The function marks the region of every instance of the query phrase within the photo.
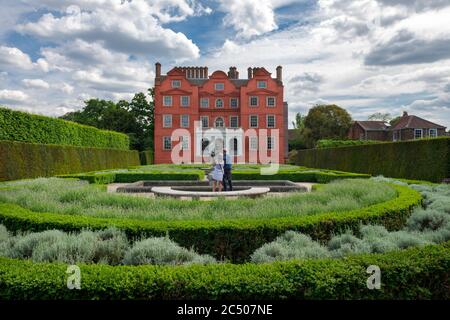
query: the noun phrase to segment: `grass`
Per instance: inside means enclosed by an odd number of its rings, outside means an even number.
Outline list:
[[[284,260],[308,258],[339,258],[353,254],[372,253],[382,253],[395,250],[405,249],[411,247],[442,243],[450,240],[450,185],[416,185],[412,184],[412,188],[420,191],[424,199],[424,207],[417,207],[407,221],[405,226],[402,230],[390,232],[383,226],[375,225],[361,225],[358,235],[350,231],[335,236],[325,245],[312,240],[309,236],[300,233],[289,231],[272,242],[266,244],[255,251],[251,257],[252,262],[261,263]],[[406,183],[382,178],[375,178],[374,180],[402,184]]]
[[[4,183],[0,189],[0,201],[19,205],[35,212],[51,212],[72,215],[85,215],[106,218],[123,218],[162,221],[185,220],[210,220],[259,218],[276,218],[292,216],[311,215],[327,212],[342,212],[356,209],[387,201],[396,197],[396,190],[384,183],[364,179],[342,180],[325,185],[315,192],[307,194],[303,193],[294,193],[286,197],[257,199],[240,199],[236,200],[220,199],[206,202],[200,201],[183,201],[171,199],[153,199],[133,197],[126,195],[105,193],[104,188],[81,181],[52,178],[39,178],[41,179],[19,181]]]

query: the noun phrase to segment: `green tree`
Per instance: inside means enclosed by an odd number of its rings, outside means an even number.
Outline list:
[[[368,120],[373,121],[382,121],[387,122],[391,120],[392,119],[392,115],[389,113],[382,113],[378,112],[373,114],[368,117]]]
[[[349,128],[352,124],[352,119],[349,113],[344,109],[336,105],[317,105],[309,110],[309,112],[305,119],[305,128],[303,134],[307,147],[314,147],[317,141],[323,139],[346,139]]]
[[[294,129],[300,129],[300,130],[304,128],[304,126],[305,116],[304,116],[300,113],[296,113],[295,119],[296,120],[292,122]]]
[[[153,126],[154,116],[153,89],[149,89],[149,94],[152,100],[149,101],[144,93],[137,93],[130,102],[123,100],[116,103],[111,101],[96,99],[92,99],[85,101],[85,106],[82,110],[65,114],[61,118],[67,120],[104,129],[126,133],[130,138],[130,145],[132,149],[141,150],[149,150],[153,149]]]

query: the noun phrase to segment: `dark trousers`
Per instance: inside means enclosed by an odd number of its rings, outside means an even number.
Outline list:
[[[232,182],[232,177],[231,170],[224,170],[223,181],[224,192],[225,191],[233,191]]]

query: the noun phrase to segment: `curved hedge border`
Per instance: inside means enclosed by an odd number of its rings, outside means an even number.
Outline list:
[[[235,262],[243,262],[258,248],[264,244],[271,241],[288,230],[295,230],[309,235],[315,240],[329,240],[333,234],[350,229],[357,231],[361,223],[367,224],[372,223],[384,225],[388,230],[398,230],[404,225],[413,208],[421,203],[421,195],[416,191],[404,186],[392,185],[398,193],[398,197],[388,201],[352,211],[337,213],[333,212],[295,217],[264,219],[235,219],[215,221],[196,220],[182,221],[147,221],[131,219],[109,218],[100,218],[78,215],[70,215],[54,213],[37,213],[14,204],[0,203],[0,223],[4,224],[9,230],[18,230],[41,231],[51,229],[59,229],[65,231],[77,231],[84,228],[103,229],[109,226],[115,226],[125,231],[130,238],[140,236],[160,236],[168,234],[170,238],[185,247],[194,247],[197,252],[210,254],[220,259],[225,258]]]
[[[370,178],[371,176],[367,174],[362,174],[346,172],[321,170],[323,171],[314,171],[314,169],[309,170],[293,171],[280,171],[273,175],[261,175],[259,171],[251,171],[239,170],[233,171],[232,175],[234,180],[288,180],[294,182],[307,182],[328,183],[335,180],[344,179],[353,179]]]
[[[12,110],[0,107],[0,140],[5,140],[27,142],[32,143],[51,144],[90,147],[109,148],[127,150],[129,149],[129,137],[125,134],[112,131],[96,129],[97,128],[59,119]]]
[[[115,183],[132,183],[140,181],[155,181],[159,180],[168,181],[199,181],[204,179],[204,172],[200,170],[193,170],[189,172],[116,172],[92,173],[77,174],[69,175],[60,175],[59,178],[73,178],[87,181],[90,183],[104,184]]]
[[[224,299],[228,300],[247,299],[383,299],[449,299],[450,253],[450,241],[443,244],[379,254],[356,255],[341,259],[304,260],[266,264],[251,264],[235,265],[229,264],[178,266],[137,266],[80,265],[81,273],[81,290],[67,290],[67,264],[34,263],[28,260],[16,260],[0,257],[0,300],[35,299],[159,299]],[[369,265],[378,265],[381,271],[381,290],[368,290],[366,283],[368,276],[366,270]]]

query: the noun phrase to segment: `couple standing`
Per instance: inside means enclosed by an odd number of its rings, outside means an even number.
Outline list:
[[[213,163],[212,178],[212,191],[216,192],[217,189],[220,193],[222,190],[223,187],[225,191],[233,191],[232,184],[232,165],[230,156],[227,154],[226,149],[223,149],[223,154],[219,154],[217,155],[213,152],[211,155]]]

